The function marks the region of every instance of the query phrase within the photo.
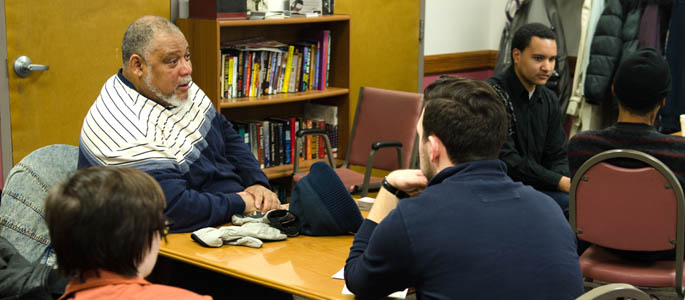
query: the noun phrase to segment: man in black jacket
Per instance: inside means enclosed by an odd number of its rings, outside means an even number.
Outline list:
[[[532,23],[523,26],[517,30],[512,41],[512,66],[486,80],[494,87],[507,109],[510,123],[508,139],[500,151],[500,157],[507,165],[509,174],[513,179],[532,186],[553,198],[568,216],[568,194],[570,187],[570,177],[567,156],[567,137],[562,126],[562,116],[556,94],[544,86],[553,73],[557,57],[556,36],[552,30],[540,23]]]

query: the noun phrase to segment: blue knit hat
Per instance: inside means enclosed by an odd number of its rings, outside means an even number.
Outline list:
[[[342,235],[357,231],[363,220],[358,207],[333,169],[326,162],[317,162],[312,165],[308,174],[297,183],[291,196],[289,210],[301,220],[301,233],[306,235],[319,236]]]

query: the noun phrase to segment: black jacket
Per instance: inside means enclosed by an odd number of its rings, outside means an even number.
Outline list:
[[[597,24],[596,30],[592,41],[584,88],[586,101],[593,104],[598,104],[606,99],[610,99],[610,89],[615,71],[619,64],[622,57],[626,57],[638,50],[638,37],[641,13],[639,2],[634,0],[607,0],[605,8]]]
[[[0,237],[0,299],[48,299],[50,300],[58,298],[64,291],[64,289],[69,280],[58,275],[56,270],[50,266],[37,263],[30,263],[22,256],[18,252],[4,237]]]

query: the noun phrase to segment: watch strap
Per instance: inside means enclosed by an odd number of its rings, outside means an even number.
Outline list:
[[[403,191],[398,189],[392,185],[384,178],[382,182],[382,187],[387,191],[397,197],[398,199],[402,199],[410,197],[410,195]]]

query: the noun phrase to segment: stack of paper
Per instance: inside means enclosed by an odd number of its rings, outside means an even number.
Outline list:
[[[370,210],[373,205],[375,198],[365,197],[361,197],[357,202],[360,209],[361,210]]]

